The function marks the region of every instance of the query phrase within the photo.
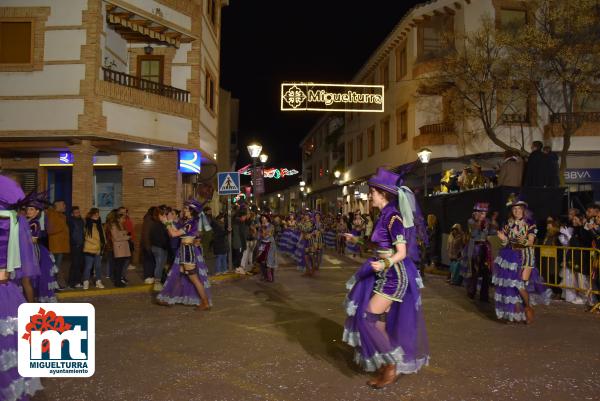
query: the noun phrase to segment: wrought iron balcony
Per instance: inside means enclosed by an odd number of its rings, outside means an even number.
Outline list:
[[[422,126],[418,129],[421,135],[432,134],[450,134],[454,133],[454,128],[453,124],[449,123],[437,123],[435,124],[430,124]]]
[[[576,113],[571,113],[571,117],[573,121],[578,123],[589,122],[600,122],[600,112],[574,112]],[[569,117],[569,113],[555,113],[551,115],[550,122],[553,123],[560,123],[562,124],[567,123]]]
[[[102,67],[104,81],[110,82],[129,87],[138,89],[147,92],[166,97],[182,102],[189,102],[190,92],[170,86],[144,79],[107,68]]]

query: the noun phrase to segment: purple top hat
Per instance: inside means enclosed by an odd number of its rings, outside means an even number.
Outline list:
[[[185,202],[185,205],[189,207],[190,209],[194,210],[199,213],[202,212],[204,205],[207,202],[201,203],[196,200],[197,199],[191,198]]]
[[[518,194],[512,193],[509,197],[506,205],[509,209],[515,206],[522,206],[526,208],[528,207],[528,206],[527,202],[525,202],[520,194]]]
[[[398,193],[398,187],[402,185],[403,183],[402,177],[400,175],[382,168],[378,168],[376,174],[368,180],[368,185],[388,192],[397,195]]]
[[[473,210],[473,211],[484,212],[488,212],[489,210],[489,203],[485,202],[478,202],[474,205]]]

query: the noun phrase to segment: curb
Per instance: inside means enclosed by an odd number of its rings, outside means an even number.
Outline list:
[[[122,288],[91,289],[89,290],[78,290],[63,292],[57,292],[56,295],[58,300],[77,298],[84,298],[97,296],[114,295],[122,295],[140,293],[152,293],[153,284],[140,284]],[[211,285],[240,280],[245,276],[234,273],[229,273],[219,276],[210,277],[209,281]]]

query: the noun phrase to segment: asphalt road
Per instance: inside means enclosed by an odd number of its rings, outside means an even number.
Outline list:
[[[431,365],[415,375],[404,376],[394,385],[383,390],[373,390],[364,385],[369,376],[357,368],[352,361],[353,350],[341,342],[344,313],[341,305],[345,294],[345,281],[359,265],[355,262],[329,255],[319,278],[303,278],[289,263],[280,268],[273,284],[260,283],[255,277],[213,286],[214,308],[209,312],[199,312],[190,307],[161,307],[153,304],[149,293],[138,293],[69,299],[70,302],[92,302],[96,309],[96,374],[88,379],[44,379],[45,390],[34,397],[34,401],[103,400],[241,400],[497,400],[599,400],[600,393],[600,318],[571,305],[556,301],[547,307],[536,307],[537,319],[532,326],[501,324],[494,319],[492,306],[467,299],[464,289],[448,286],[441,277],[427,277],[423,298],[431,351]]]

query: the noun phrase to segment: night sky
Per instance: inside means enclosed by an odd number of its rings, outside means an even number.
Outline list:
[[[263,145],[263,151],[270,156],[268,166],[301,169],[301,159],[298,144],[322,114],[315,112],[280,112],[280,83],[287,81],[333,82],[338,83],[349,82],[362,65],[408,10],[420,1],[414,0],[374,0],[370,1],[316,0],[230,0],[230,5],[223,8],[222,18],[221,65],[221,87],[232,92],[234,97],[240,99],[240,156],[237,161],[239,167],[250,162],[246,147],[254,139]],[[277,186],[287,186],[285,182],[279,182]]]

